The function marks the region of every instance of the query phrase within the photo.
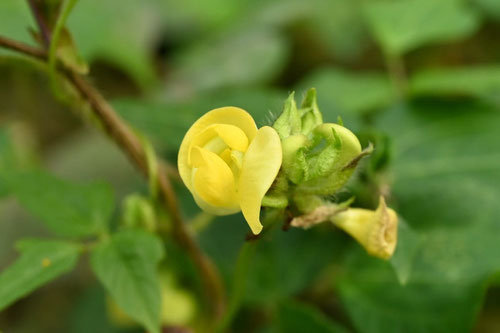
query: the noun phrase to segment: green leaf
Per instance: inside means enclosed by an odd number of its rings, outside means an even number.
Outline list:
[[[156,270],[159,262],[163,256],[163,248],[160,240],[154,236],[145,232],[137,230],[128,230],[116,234],[109,240],[101,244],[93,251],[91,259],[92,269],[119,306],[132,318],[136,320],[153,333],[159,333],[160,323],[161,295],[159,282]]]
[[[269,238],[259,240],[254,259],[250,264],[249,271],[253,273],[248,277],[245,299],[250,304],[272,304],[306,289],[323,271],[331,263],[337,261],[342,252],[345,238],[341,232],[334,232],[328,225],[323,228],[319,227],[305,231],[293,228],[283,232],[279,225],[270,233]]]
[[[372,110],[389,105],[393,98],[392,90],[390,82],[388,78],[385,74],[376,72],[349,72],[344,70],[333,68],[324,68],[312,74],[304,79],[299,85],[300,91],[312,87],[316,88],[318,92],[318,103],[323,114],[332,122],[336,120],[339,114],[349,122],[353,115]]]
[[[399,283],[403,285],[407,283],[411,274],[411,271],[422,242],[422,236],[411,229],[408,225],[405,220],[398,216],[398,243],[394,255],[391,257],[390,262],[396,273]]]
[[[399,215],[409,224],[414,231],[422,236],[420,246],[413,255],[414,259],[406,284],[400,284],[390,264],[368,257],[361,251],[355,251],[347,262],[348,273],[338,287],[341,297],[356,328],[363,332],[471,332],[489,278],[500,270],[500,245],[498,241],[500,208],[498,201],[500,194],[500,156],[498,152],[500,113],[494,108],[474,103],[448,103],[426,102],[412,105],[408,108],[395,108],[380,118],[380,127],[392,136],[395,147],[393,171],[394,184],[391,192]],[[400,241],[406,242],[403,247],[412,246],[404,236]]]
[[[498,21],[500,21],[500,3],[496,0],[474,0],[473,2],[477,4],[477,6],[481,8],[485,15],[489,16],[497,20]]]
[[[416,74],[411,78],[410,85],[411,93],[415,95],[428,95],[432,96],[445,95],[470,96],[483,98],[500,102],[499,96],[500,94],[500,66],[496,65],[483,66],[458,68],[446,68],[426,70]]]
[[[63,274],[71,270],[75,267],[81,248],[77,245],[70,242],[38,240],[24,240],[18,243],[18,248],[21,253],[21,257],[16,260],[12,265],[3,270],[0,274],[0,310],[3,310],[17,300],[27,295],[39,287],[49,282]]]
[[[280,306],[278,314],[279,332],[288,333],[301,333],[305,332],[324,333],[347,333],[348,330],[328,318],[317,309],[309,305],[302,303],[289,301],[289,302],[284,303]]]
[[[68,20],[68,26],[80,55],[89,62],[100,60],[107,61],[123,70],[142,86],[146,86],[154,82],[155,78],[152,61],[150,54],[158,32],[161,26],[161,21],[156,4],[152,1],[121,0],[119,5],[113,2],[96,0],[86,0],[78,2]]]
[[[81,185],[69,183],[54,177],[42,171],[31,171],[10,174],[7,179],[9,188],[17,197],[21,205],[36,217],[46,224],[49,229],[58,235],[72,237],[79,237],[95,235],[101,233],[106,232],[109,221],[114,208],[114,200],[112,191],[106,184],[98,183]]]
[[[437,43],[448,42],[462,39],[474,33],[479,26],[480,20],[476,12],[466,6],[465,1],[461,0],[412,0],[390,1],[367,1],[364,7],[367,21],[375,37],[387,54],[400,55],[430,43]]]
[[[238,30],[233,29],[218,36],[194,45],[180,54],[174,66],[175,70],[171,75],[166,90],[174,93],[186,94],[186,91],[196,93],[217,88],[235,87],[267,82],[276,77],[284,66],[288,55],[288,43],[280,34],[269,29],[258,29],[254,28]]]
[[[4,36],[30,44],[34,44],[27,27],[34,27],[36,26],[32,18],[30,11],[29,6],[27,1],[11,0],[2,0],[0,3],[0,30]],[[0,48],[0,52],[4,52],[2,48]]]
[[[363,23],[362,15],[359,2],[355,1],[333,0],[320,0],[318,1],[298,1],[304,6],[312,7],[313,13],[308,19],[308,24],[313,30],[314,36],[320,39],[323,45],[327,47],[335,56],[346,62],[352,62],[360,59],[367,47],[369,37]]]
[[[354,258],[348,262],[349,274],[345,275],[338,286],[340,296],[346,310],[357,331],[365,333],[398,332],[418,333],[427,332],[472,332],[472,318],[478,310],[482,298],[483,290],[480,283],[472,285],[463,285],[437,279],[433,281],[415,279],[404,286],[399,283],[389,263],[369,257],[360,249],[352,253]]]

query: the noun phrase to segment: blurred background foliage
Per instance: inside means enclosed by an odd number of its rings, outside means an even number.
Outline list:
[[[388,262],[369,257],[343,233],[326,226],[308,230],[275,231],[259,241],[247,271],[238,271],[236,262],[248,228],[240,215],[219,218],[198,231],[202,247],[216,260],[230,293],[239,292],[243,297],[231,330],[235,332],[500,332],[500,204],[500,2],[496,0],[252,0],[175,1],[171,0],[115,1],[79,0],[67,22],[80,55],[90,64],[90,77],[131,125],[149,137],[165,158],[174,164],[179,143],[193,121],[210,109],[231,104],[247,109],[260,125],[269,124],[280,111],[287,94],[294,89],[300,96],[308,87],[317,87],[320,108],[329,122],[339,117],[365,141],[375,143],[376,152],[364,162],[349,188],[358,206],[374,208],[379,194],[385,194],[401,218],[399,240],[395,256]],[[103,219],[110,217],[117,223],[122,214],[122,198],[133,192],[147,193],[147,187],[125,158],[104,136],[82,123],[77,115],[53,96],[45,69],[22,57],[0,49],[0,170],[28,168],[39,164],[64,181],[39,173],[18,179],[0,179],[0,268],[6,267],[17,257],[14,245],[19,238],[47,236],[65,219],[85,218],[96,208],[102,219],[96,219],[92,230],[99,230]],[[43,287],[0,313],[0,328],[5,332],[141,332],[115,314],[84,259],[76,263],[73,248],[65,248],[60,271],[76,265],[76,270]],[[184,305],[184,314],[171,316],[171,325],[185,324],[199,310],[194,299],[201,292],[192,266],[175,245],[167,244],[164,268],[177,274],[167,279],[166,298]],[[4,0],[0,2],[0,34],[35,45],[27,28],[35,26],[26,1]],[[177,183],[184,213],[189,219],[200,215],[188,192]],[[18,247],[26,258],[55,244],[22,243]],[[234,273],[247,276],[247,285],[233,284]],[[64,208],[78,200],[81,212],[76,215]],[[76,228],[62,234],[85,235],[89,230]],[[49,229],[39,223],[44,218]]]

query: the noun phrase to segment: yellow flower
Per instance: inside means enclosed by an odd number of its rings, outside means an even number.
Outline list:
[[[387,207],[384,199],[381,195],[378,207],[375,211],[358,208],[350,208],[333,216],[331,220],[335,225],[348,233],[358,241],[366,250],[369,254],[384,259],[389,259],[393,254],[396,247],[397,239],[397,230],[398,218],[395,211]]]
[[[272,184],[277,175],[282,163],[282,152],[280,139],[277,133],[273,128],[266,126],[258,129],[252,117],[245,110],[235,107],[223,107],[208,112],[194,123],[186,134],[180,147],[178,158],[178,167],[180,175],[184,183],[190,191],[198,205],[206,212],[217,215],[227,215],[241,211],[254,234],[260,233],[262,226],[259,217],[262,199]]]

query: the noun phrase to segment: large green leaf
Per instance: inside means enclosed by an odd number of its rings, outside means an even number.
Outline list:
[[[27,1],[11,0],[2,0],[0,3],[0,31],[2,35],[7,37],[28,43],[33,44],[33,40],[30,35],[28,28],[36,26],[33,21]]]
[[[69,183],[41,171],[11,172],[6,179],[9,187],[24,208],[47,225],[53,232],[63,236],[76,237],[95,235],[106,231],[114,206],[114,200],[112,191],[106,184],[98,183],[81,185]]]
[[[327,117],[334,113],[347,115],[353,113],[358,113],[375,109],[389,105],[393,98],[391,85],[388,78],[385,74],[378,72],[349,72],[344,70],[332,68],[325,68],[318,71],[307,77],[301,82],[299,87],[305,90],[314,87],[318,90],[318,100],[322,111]],[[321,105],[325,105],[324,109]]]
[[[30,292],[74,268],[78,259],[80,248],[78,245],[72,243],[60,241],[32,240],[25,240],[17,244],[22,256],[0,273],[0,310],[5,308],[17,300],[29,294]]]
[[[457,40],[469,36],[479,27],[479,16],[471,9],[466,6],[464,0],[409,0],[393,1],[384,0],[380,1],[367,1],[364,9],[368,23],[374,36],[388,54],[402,54],[429,43],[445,42]]]
[[[284,233],[279,226],[264,238],[259,240],[254,257],[251,262],[249,270],[251,274],[248,278],[246,289],[245,301],[251,304],[273,305],[277,302],[306,289],[323,271],[328,265],[338,260],[342,253],[346,238],[341,232],[336,231],[330,226],[325,225],[324,227],[319,227],[305,231],[293,228]]]
[[[411,79],[410,84],[411,92],[415,95],[426,95],[430,96],[445,95],[457,95],[479,97],[493,100],[500,102],[500,65],[490,65],[488,66],[467,67],[459,68],[446,68],[426,70],[415,74]]]
[[[94,272],[117,303],[130,317],[136,320],[153,333],[159,332],[160,324],[161,295],[159,282],[156,270],[159,262],[163,256],[163,248],[160,240],[154,236],[145,232],[129,230],[115,234],[111,239],[98,246],[92,253],[91,262]]]
[[[406,283],[400,284],[389,263],[367,257],[362,251],[355,251],[347,263],[349,271],[339,286],[341,297],[356,327],[362,332],[469,332],[472,328],[477,312],[480,307],[486,283],[491,275],[500,270],[500,241],[498,243],[500,207],[497,200],[500,196],[500,154],[497,146],[500,141],[500,114],[497,109],[472,103],[445,103],[427,102],[414,105],[408,108],[396,108],[382,117],[380,124],[383,129],[393,137],[395,152],[393,170],[395,182],[392,189],[395,206],[399,214],[417,232],[423,236]]]
[[[232,29],[220,35],[194,45],[178,55],[174,72],[170,74],[170,79],[167,84],[167,91],[175,93],[196,92],[217,88],[240,86],[270,81],[279,73],[286,63],[288,52],[287,41],[278,33],[270,29]]]
[[[279,307],[278,316],[278,325],[279,327],[278,332],[289,333],[302,333],[306,332],[323,333],[347,333],[347,330],[324,315],[317,309],[308,305],[296,302],[286,302]]]
[[[301,4],[312,8],[313,14],[308,19],[308,23],[314,32],[314,36],[320,39],[323,45],[327,47],[335,56],[346,62],[352,62],[359,59],[368,45],[367,41],[369,36],[364,26],[359,1],[331,0],[317,0],[307,2],[299,1]]]
[[[161,27],[161,18],[156,4],[152,1],[121,0],[119,4],[109,1],[89,0],[78,2],[68,19],[68,25],[80,54],[84,59],[90,62],[94,60],[104,60],[119,68],[133,77],[139,84],[146,85],[151,83],[155,80],[152,61],[150,54],[156,38]]]
[[[496,20],[500,20],[500,2],[496,0],[475,0],[472,2],[474,2],[483,10],[484,14],[496,19]]]

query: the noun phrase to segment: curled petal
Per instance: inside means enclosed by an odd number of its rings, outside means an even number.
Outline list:
[[[248,148],[248,139],[245,133],[239,128],[233,125],[223,124],[214,124],[197,134],[191,141],[189,148],[190,153],[188,157],[188,164],[191,164],[192,147],[198,146],[206,148],[216,153],[218,153],[228,147],[235,150],[244,151]]]
[[[192,155],[193,170],[192,183],[196,194],[205,202],[212,206],[221,207],[230,207],[237,206],[236,195],[236,187],[233,174],[231,170],[228,166],[219,156],[212,152],[202,148],[194,147]]]
[[[356,239],[366,250],[369,254],[384,259],[389,259],[393,254],[395,250],[397,242],[397,233],[398,217],[394,210],[387,207],[384,198],[380,196],[379,206],[375,211],[358,208],[350,208],[345,211],[333,216],[332,221],[334,224],[348,233]]]
[[[257,132],[257,127],[251,115],[241,108],[233,107],[224,107],[222,108],[214,109],[201,117],[193,124],[186,134],[181,144],[178,156],[178,167],[180,175],[185,185],[192,191],[192,185],[191,180],[192,174],[192,169],[188,160],[189,156],[189,153],[193,139],[210,126],[216,124],[221,124],[234,125],[243,131],[248,139],[249,142],[254,138]]]
[[[280,139],[278,133],[271,127],[265,126],[258,130],[257,134],[254,139],[250,144],[243,160],[239,183],[239,201],[242,212],[253,233],[258,234],[263,228],[259,218],[262,199],[271,186],[277,175],[281,165],[282,159],[282,152]]]

